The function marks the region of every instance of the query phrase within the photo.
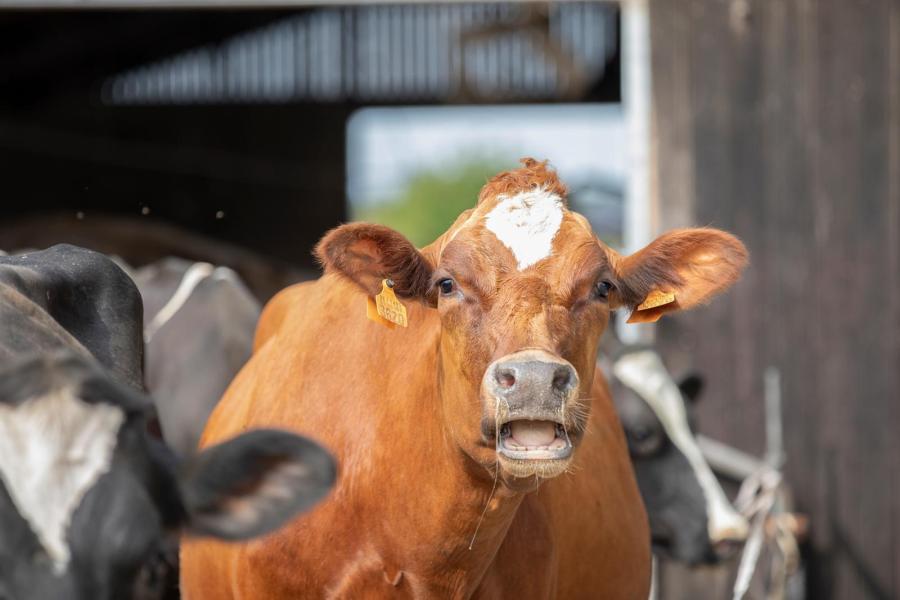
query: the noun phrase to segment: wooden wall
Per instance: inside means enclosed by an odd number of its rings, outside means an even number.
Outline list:
[[[750,248],[752,265],[736,289],[707,308],[661,323],[658,337],[673,368],[698,367],[710,384],[698,410],[701,431],[759,455],[764,451],[763,369],[775,365],[782,373],[788,477],[801,510],[811,516],[808,597],[817,599],[900,598],[900,119],[900,2],[888,0],[672,0],[651,2],[652,61],[660,218],[666,228],[696,223],[734,230]]]

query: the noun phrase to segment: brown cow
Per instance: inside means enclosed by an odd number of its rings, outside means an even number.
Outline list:
[[[347,224],[328,233],[316,249],[327,273],[320,280],[284,289],[264,310],[253,355],[210,418],[202,442],[206,446],[251,426],[289,426],[313,435],[337,454],[342,471],[333,495],[319,509],[261,541],[229,546],[214,541],[190,542],[183,547],[183,593],[187,600],[313,598],[647,598],[650,568],[650,533],[623,434],[595,360],[599,340],[615,307],[636,308],[653,292],[675,293],[674,301],[634,313],[643,321],[703,302],[734,283],[747,259],[743,245],[729,234],[707,228],[669,232],[636,254],[623,258],[596,238],[584,218],[566,209],[564,186],[543,163],[527,159],[523,168],[498,175],[482,189],[476,208],[463,213],[446,233],[420,252],[397,231],[371,224]],[[378,294],[386,277],[408,308],[409,328],[390,329],[366,319],[366,297]]]

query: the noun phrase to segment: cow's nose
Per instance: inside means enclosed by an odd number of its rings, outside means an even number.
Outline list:
[[[512,404],[526,403],[551,405],[557,408],[571,396],[578,387],[579,381],[577,373],[573,366],[565,360],[543,351],[535,350],[526,350],[506,356],[492,363],[485,375],[484,383],[489,393]]]

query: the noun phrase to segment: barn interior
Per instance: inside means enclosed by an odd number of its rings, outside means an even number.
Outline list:
[[[620,93],[617,7],[583,2],[557,6],[490,4],[317,7],[301,9],[12,12],[0,14],[0,151],[6,200],[0,245],[5,248],[35,247],[63,239],[124,254],[126,259],[141,265],[158,257],[173,243],[189,258],[213,260],[206,249],[189,249],[194,235],[228,243],[228,254],[217,262],[253,261],[247,250],[281,265],[290,280],[316,268],[310,251],[324,231],[348,219],[346,180],[348,118],[361,107],[619,102]],[[156,240],[140,248],[126,240],[139,232]],[[260,293],[266,299],[285,280],[279,279]]]

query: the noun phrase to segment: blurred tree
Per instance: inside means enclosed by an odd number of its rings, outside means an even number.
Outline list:
[[[479,190],[491,176],[505,169],[514,168],[516,163],[487,158],[463,160],[444,168],[423,170],[411,176],[404,191],[398,197],[369,206],[357,207],[353,215],[356,220],[373,222],[389,226],[403,233],[416,245],[421,247],[430,243],[447,230],[460,213],[475,206]]]

